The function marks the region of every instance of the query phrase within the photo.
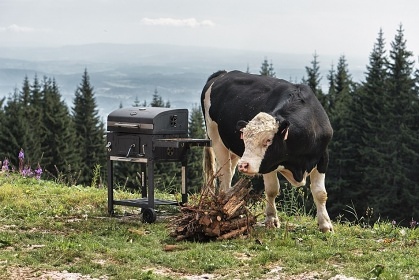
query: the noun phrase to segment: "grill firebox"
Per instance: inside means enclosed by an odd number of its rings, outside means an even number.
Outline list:
[[[154,163],[159,162],[182,162],[182,183],[181,190],[183,203],[187,202],[188,183],[187,178],[187,155],[191,146],[210,146],[210,139],[194,139],[188,138],[188,110],[153,107],[142,108],[138,107],[116,109],[108,115],[107,124],[108,178],[108,211],[110,215],[114,215],[114,205],[120,205],[138,207],[142,209],[144,221],[151,223],[156,220],[155,205],[178,205],[177,201],[159,200],[154,198]],[[113,161],[123,161],[138,164],[142,180],[141,188],[142,198],[126,200],[115,200],[113,194]]]

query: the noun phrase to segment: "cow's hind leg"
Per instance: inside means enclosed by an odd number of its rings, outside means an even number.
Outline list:
[[[329,231],[333,232],[333,228],[326,208],[327,194],[325,187],[325,173],[320,173],[315,167],[310,174],[310,179],[311,183],[310,187],[317,210],[317,218],[320,230],[323,232],[327,232]]]
[[[263,174],[263,178],[264,182],[266,199],[267,200],[265,214],[266,214],[265,223],[265,227],[279,227],[280,225],[275,204],[275,198],[278,196],[280,187],[279,182],[276,170],[274,172]]]

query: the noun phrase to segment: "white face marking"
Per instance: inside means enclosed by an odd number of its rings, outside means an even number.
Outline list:
[[[244,153],[238,164],[241,165],[246,164],[246,170],[240,170],[247,174],[255,174],[259,172],[260,165],[265,155],[266,151],[273,141],[273,139],[278,130],[278,125],[275,118],[268,114],[263,112],[261,112],[254,117],[246,126],[243,130],[243,139],[245,147]]]

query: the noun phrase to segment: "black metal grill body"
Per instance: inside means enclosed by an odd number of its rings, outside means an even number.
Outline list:
[[[136,107],[119,109],[114,111],[108,115],[107,124],[108,174],[108,211],[112,215],[114,211],[114,205],[119,205],[139,207],[148,212],[144,212],[143,217],[147,222],[154,222],[155,218],[154,207],[157,205],[175,205],[179,203],[175,201],[160,200],[154,199],[154,162],[182,162],[182,185],[181,189],[182,197],[182,203],[187,203],[187,184],[186,180],[187,168],[187,152],[191,146],[210,146],[210,141],[206,139],[193,139],[187,138],[188,134],[188,109],[174,109],[155,107],[140,108]],[[113,193],[113,161],[123,161],[141,164],[139,169],[142,180],[142,187],[141,185],[142,198],[131,200],[114,200]]]

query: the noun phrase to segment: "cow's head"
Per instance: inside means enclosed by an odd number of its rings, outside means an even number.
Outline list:
[[[262,112],[258,113],[250,122],[240,121],[237,123],[237,127],[242,131],[242,136],[245,146],[245,150],[241,158],[238,163],[238,167],[239,171],[248,175],[254,175],[258,173],[262,161],[269,146],[273,143],[275,135],[279,130],[283,139],[286,139],[286,135],[289,122],[285,120],[280,120],[266,113]]]

